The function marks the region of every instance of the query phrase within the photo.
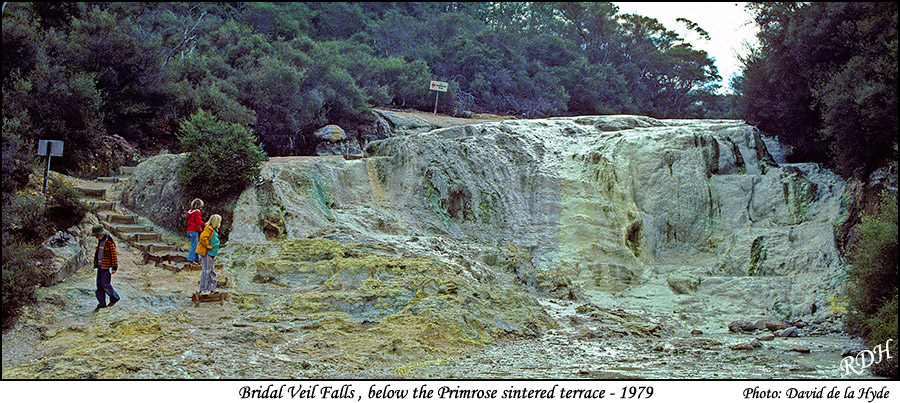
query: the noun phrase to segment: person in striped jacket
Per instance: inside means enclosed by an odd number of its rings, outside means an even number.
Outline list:
[[[118,266],[116,245],[111,236],[107,234],[102,225],[95,225],[92,229],[92,235],[98,239],[98,244],[94,256],[94,266],[97,270],[97,278],[96,276],[97,289],[95,293],[98,301],[98,306],[93,310],[96,312],[103,308],[112,307],[121,299],[111,285],[111,274],[116,273]],[[107,294],[109,297],[109,302],[107,305]]]

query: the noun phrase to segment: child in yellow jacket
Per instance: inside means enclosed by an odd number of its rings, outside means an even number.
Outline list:
[[[216,288],[215,257],[217,256],[219,247],[218,229],[220,228],[222,219],[219,214],[213,214],[209,219],[206,226],[203,231],[199,236],[196,252],[200,257],[200,261],[202,269],[200,283],[200,293],[204,295],[216,292]]]

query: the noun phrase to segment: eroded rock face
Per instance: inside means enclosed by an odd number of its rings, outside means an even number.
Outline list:
[[[285,348],[290,352],[342,351],[353,345],[358,357],[397,364],[506,337],[535,337],[559,326],[534,297],[593,304],[581,313],[596,321],[584,335],[630,334],[653,338],[696,327],[719,332],[734,320],[782,319],[828,315],[828,302],[840,281],[840,258],[834,242],[833,226],[842,219],[843,180],[813,164],[776,163],[757,130],[739,121],[658,120],[639,116],[605,116],[506,121],[406,133],[368,144],[366,159],[321,158],[271,161],[264,166],[259,183],[247,189],[236,202],[231,233],[219,256],[235,283],[231,302],[242,317],[265,323],[296,323],[310,336]],[[135,172],[135,188],[125,192],[126,204],[169,216],[185,205],[173,178],[183,156],[160,156],[141,164]],[[236,343],[283,343],[274,336],[246,331],[234,334]],[[621,295],[639,296],[624,305]],[[614,309],[650,313],[641,316]]]
[[[812,304],[825,307],[829,289],[836,285],[839,259],[831,227],[840,217],[843,180],[813,164],[776,164],[756,129],[737,121],[687,120],[657,120],[633,115],[512,121],[455,127],[390,138],[369,144],[367,160],[347,161],[334,159],[292,164],[268,164],[262,173],[266,180],[239,203],[238,210],[256,211],[258,217],[245,219],[236,214],[235,221],[264,223],[275,211],[281,235],[289,239],[340,233],[349,239],[377,239],[430,255],[443,254],[407,244],[408,237],[441,237],[460,241],[462,256],[444,256],[467,266],[474,273],[487,273],[492,266],[479,257],[494,255],[507,244],[527,253],[538,272],[558,272],[590,290],[620,291],[648,280],[648,264],[679,264],[690,268],[680,275],[695,278],[689,292],[703,292],[702,276],[767,278],[778,276],[778,291],[753,306],[783,317],[810,313]],[[265,239],[264,225],[235,228],[236,239]],[[751,286],[746,297],[753,299],[758,290]]]
[[[827,290],[834,285],[840,260],[831,227],[840,217],[843,180],[813,164],[776,165],[756,129],[737,121],[661,121],[643,117],[617,116],[514,121],[436,130],[428,133],[387,139],[370,145],[383,197],[394,207],[408,212],[393,226],[400,233],[426,233],[474,239],[487,245],[510,243],[533,254],[536,266],[544,270],[559,270],[579,280],[579,284],[605,291],[622,290],[645,279],[643,268],[652,263],[685,264],[704,267],[707,276],[780,276],[791,283],[779,316],[808,313],[798,306],[828,299]],[[775,310],[775,300],[760,305]]]
[[[122,203],[130,209],[151,220],[162,227],[179,234],[183,234],[186,223],[185,213],[190,202],[194,195],[186,194],[178,182],[178,174],[184,161],[188,156],[187,152],[182,154],[164,154],[150,158],[136,166],[132,177],[126,184],[122,192]]]

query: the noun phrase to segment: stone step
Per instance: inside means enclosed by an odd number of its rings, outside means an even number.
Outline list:
[[[138,243],[148,241],[162,241],[162,235],[158,233],[136,233],[130,237],[130,241]]]
[[[120,238],[126,239],[128,237],[124,234],[130,234],[142,232],[149,232],[153,231],[153,227],[148,225],[139,225],[121,224],[116,225],[109,225],[110,229],[118,234]]]
[[[121,181],[122,180],[118,177],[99,177],[98,176],[97,181],[107,183],[117,183]]]
[[[120,165],[119,170],[120,175],[124,176],[128,176],[133,174],[136,167],[134,166],[121,166]]]
[[[75,190],[82,194],[82,195],[86,197],[97,198],[105,198],[107,189],[101,188],[97,189],[93,188],[75,187]]]
[[[128,215],[122,214],[107,214],[104,220],[110,223],[133,224],[138,224],[138,216],[129,214]]]
[[[112,201],[108,201],[90,200],[85,202],[89,209],[93,211],[115,211],[116,206],[118,202]]]
[[[135,243],[132,245],[145,252],[153,253],[168,252],[178,252],[180,247],[173,245],[161,244],[155,243]]]

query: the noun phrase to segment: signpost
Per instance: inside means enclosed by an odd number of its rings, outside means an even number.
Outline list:
[[[438,101],[439,92],[448,92],[448,83],[439,81],[431,81],[429,89],[436,92],[436,96],[434,113],[436,114]]]
[[[62,156],[64,143],[63,141],[51,140],[39,140],[38,149],[38,155],[48,157],[44,174],[43,191],[46,195],[47,180],[50,166],[50,158],[53,156]]]

